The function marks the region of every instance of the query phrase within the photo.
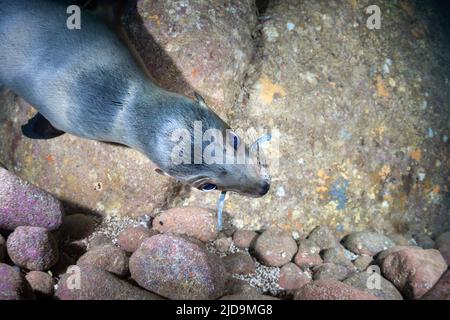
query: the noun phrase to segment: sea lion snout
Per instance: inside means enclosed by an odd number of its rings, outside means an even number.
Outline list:
[[[270,183],[267,181],[263,181],[260,186],[259,194],[260,196],[264,196],[269,191],[270,187]]]

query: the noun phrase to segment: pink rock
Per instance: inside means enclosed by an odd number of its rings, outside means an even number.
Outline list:
[[[31,226],[42,227],[51,230],[57,229],[61,224],[63,213],[63,208],[61,203],[50,194],[23,180],[0,166],[0,229],[13,230],[19,226]]]
[[[295,264],[301,268],[305,269],[320,265],[323,261],[319,253],[321,249],[316,243],[311,240],[306,239],[300,241],[298,252],[295,256],[294,260]]]
[[[227,276],[226,270],[220,258],[207,251],[206,247],[199,241],[194,239],[168,234],[159,234],[145,240],[141,245],[133,254],[130,259],[130,270],[132,278],[142,287],[170,299],[216,299],[223,295]]]
[[[258,235],[256,232],[248,230],[238,230],[234,232],[233,237],[233,241],[236,246],[241,249],[246,249],[250,248],[255,245],[254,244]]]
[[[257,238],[255,246],[255,252],[260,261],[265,264],[269,266],[276,266],[274,267],[282,266],[291,260],[297,251],[297,245],[294,239],[290,235],[283,231],[279,229],[269,229],[264,232]]]
[[[450,300],[450,270],[448,270],[440,279],[431,290],[426,293],[422,298],[422,299],[429,300]]]
[[[252,258],[249,254],[240,252],[238,253],[234,253],[226,256],[222,259],[227,270],[229,272],[233,274],[250,274],[255,272],[255,264]]]
[[[41,298],[45,299],[53,297],[54,292],[54,288],[55,282],[53,278],[47,273],[39,271],[31,271],[26,274],[25,278],[31,286],[37,298]]]
[[[108,271],[119,276],[124,276],[128,274],[129,270],[128,263],[129,265],[129,259],[124,250],[121,249],[113,245],[103,245],[94,247],[79,258],[76,264],[80,266],[85,265],[92,265],[104,270]]]
[[[386,256],[382,264],[382,271],[386,278],[390,281],[407,297],[411,299],[419,299],[434,286],[446,269],[447,265],[439,251],[434,249],[428,249],[426,250],[416,247],[406,248],[402,250],[394,252]]]
[[[192,237],[204,242],[212,241],[216,239],[218,234],[217,226],[217,222],[213,213],[206,209],[197,207],[181,207],[179,208],[173,208],[166,211],[157,216],[153,221],[153,228],[162,233],[166,233],[168,232]]]
[[[12,267],[6,264],[0,263],[0,300],[16,300],[35,299],[32,289],[30,285],[22,275]]]
[[[56,240],[46,229],[38,227],[30,227],[25,226],[21,227],[17,227],[14,232],[10,234],[7,240],[7,247],[8,255],[15,264],[26,269],[40,271],[47,270],[56,264],[59,257],[59,253]]]
[[[138,226],[136,227],[131,227],[126,229],[119,234],[117,238],[118,243],[121,248],[127,252],[131,253],[137,250],[141,244],[145,239],[150,237],[159,233],[157,230],[149,229],[143,226]]]
[[[336,280],[327,279],[325,280],[319,280],[311,282],[302,287],[295,295],[294,299],[297,300],[380,300],[373,295],[363,291],[357,289],[347,284],[345,284]]]
[[[311,281],[311,278],[304,274],[302,270],[294,263],[288,263],[281,268],[280,273],[279,284],[280,288],[287,290],[298,290]]]

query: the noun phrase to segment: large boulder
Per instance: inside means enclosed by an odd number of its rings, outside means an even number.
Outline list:
[[[61,224],[63,216],[63,208],[61,203],[51,195],[26,181],[18,177],[11,172],[0,166],[0,229],[13,230],[19,226],[29,226],[42,227],[51,230],[57,229]],[[1,144],[3,139],[0,139]]]
[[[225,283],[227,275],[226,270],[220,258],[208,252],[203,244],[197,240],[169,234],[159,234],[145,240],[141,245],[133,254],[130,259],[130,270],[132,278],[142,287],[170,299],[216,299],[224,293]]]
[[[328,225],[333,231],[342,235],[359,230],[371,229],[387,234],[407,231],[415,234],[426,229],[436,234],[449,228],[448,210],[445,189],[450,163],[444,160],[448,152],[448,111],[446,107],[450,98],[445,70],[449,68],[446,34],[435,16],[440,10],[427,10],[431,3],[409,4],[412,15],[406,9],[403,1],[387,4],[382,9],[382,29],[390,32],[367,29],[365,9],[372,4],[369,0],[338,2],[284,0],[270,1],[260,20],[261,34],[257,34],[255,60],[248,67],[248,78],[243,90],[246,94],[240,102],[230,125],[237,126],[245,131],[253,127],[256,132],[247,134],[253,140],[270,129],[272,133],[272,142],[263,146],[269,165],[269,172],[273,177],[269,193],[259,200],[230,194],[224,208],[236,227],[260,231],[276,224],[289,232],[301,230],[307,232],[317,225]],[[214,208],[218,194],[206,194],[193,190],[188,204]],[[418,38],[420,31],[428,28],[434,32]],[[436,54],[430,54],[430,47]]]

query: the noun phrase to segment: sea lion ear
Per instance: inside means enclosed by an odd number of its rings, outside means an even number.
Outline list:
[[[165,176],[169,176],[166,172],[159,168],[155,168],[154,171],[159,174]]]
[[[195,95],[196,100],[202,107],[207,108],[208,108],[208,107],[204,99],[198,92],[194,92],[194,97]]]

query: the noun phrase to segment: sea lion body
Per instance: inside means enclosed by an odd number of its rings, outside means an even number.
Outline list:
[[[224,132],[230,127],[201,101],[197,101],[161,88],[151,80],[124,44],[108,26],[89,12],[81,11],[81,29],[67,29],[67,4],[61,1],[34,1],[30,0],[12,1],[0,0],[0,82],[8,87],[31,104],[57,129],[83,138],[124,144],[144,153],[165,172],[179,180],[198,186],[199,180],[214,183],[220,190],[231,190],[250,195],[262,195],[268,191],[268,183],[255,166],[237,165],[230,167],[226,165],[174,165],[169,160],[174,144],[170,135],[179,128],[185,128],[193,135],[193,121],[202,121],[203,131],[214,127]]]

